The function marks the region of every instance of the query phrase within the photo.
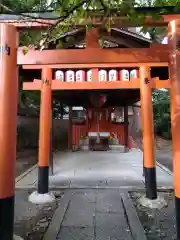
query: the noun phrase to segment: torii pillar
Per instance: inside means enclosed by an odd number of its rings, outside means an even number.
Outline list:
[[[18,93],[18,85],[17,62],[17,42],[15,37],[17,33],[15,27],[7,24],[0,24],[0,239],[5,240],[13,240],[14,211],[15,180],[16,147],[16,132]]]
[[[128,137],[129,133],[128,132],[129,128],[128,115],[128,106],[124,106],[124,139],[125,151],[128,151]]]
[[[98,28],[92,27],[94,28],[90,28],[92,29],[86,31],[86,48],[95,48],[93,49],[97,48],[100,48],[99,41],[99,33]]]
[[[174,20],[169,23],[168,30],[168,40],[170,52],[169,71],[169,77],[171,85],[171,129],[172,133],[173,153],[173,162],[174,180],[175,196],[175,200],[177,231],[177,239],[180,240],[180,20]]]
[[[152,98],[152,90],[150,82],[150,68],[145,66],[141,66],[140,69],[140,84],[141,106],[142,123],[143,139],[143,144],[144,166],[145,183],[146,189],[146,197],[150,199],[155,199],[157,198],[157,194],[156,173],[156,163],[155,159],[154,140],[154,130],[153,119]]]
[[[46,203],[54,201],[55,198],[53,194],[49,192],[49,172],[50,150],[51,132],[52,110],[52,91],[51,87],[52,83],[52,69],[46,67],[42,69],[42,78],[41,95],[40,116],[40,120],[39,141],[39,145],[38,166],[38,191],[33,192],[29,197],[29,201],[38,204],[42,203]]]
[[[93,51],[94,51],[98,48],[100,48],[99,40],[100,36],[99,37],[99,32],[98,28],[92,27],[94,28],[90,28],[92,29],[86,31],[86,48],[91,49]],[[99,78],[99,72],[98,68],[92,68],[92,80],[93,82],[97,82]]]

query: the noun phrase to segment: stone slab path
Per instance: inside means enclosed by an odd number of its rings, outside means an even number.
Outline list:
[[[127,197],[127,193],[122,193],[117,189],[91,190],[86,189],[82,190],[72,190],[66,191],[59,208],[54,215],[54,216],[47,232],[43,240],[111,240],[135,240],[133,239],[141,240],[139,239],[145,240],[146,238],[142,227],[136,214],[136,210],[132,211],[133,205],[129,197]]]

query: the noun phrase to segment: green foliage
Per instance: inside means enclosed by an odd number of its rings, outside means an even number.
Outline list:
[[[38,11],[45,10],[47,7],[47,1],[45,0],[2,0],[1,3],[3,5],[7,7],[5,9],[2,5],[1,8],[1,13],[9,13],[8,9],[11,9],[13,13],[14,12],[25,12]]]
[[[152,5],[155,6],[177,6],[178,9],[180,7],[180,3],[179,0],[156,0],[153,2],[152,0]]]
[[[40,30],[42,31],[38,31],[34,30],[36,31],[31,30],[29,31],[28,30],[20,32],[20,41],[19,45],[22,46],[37,46],[42,38],[43,36],[44,31]]]
[[[168,91],[157,90],[153,92],[153,106],[154,118],[154,122],[155,132],[160,135],[162,136],[170,139],[171,137],[171,129],[170,110],[170,96]]]
[[[157,42],[160,38],[160,40],[167,36],[167,27],[157,27],[153,28],[147,27],[143,27],[141,30],[141,32],[145,34],[148,33],[149,33],[150,37],[152,41]],[[170,6],[174,6],[176,11],[180,10],[180,1],[178,0],[148,0],[150,1],[145,0],[141,0],[141,4],[143,5],[144,3],[146,6],[153,7],[159,7]],[[162,17],[159,15],[155,14],[151,14],[153,19],[156,20],[160,19]],[[168,14],[167,10],[162,8],[162,10],[158,13],[161,14]]]
[[[108,32],[111,32],[112,16],[125,16],[129,18],[129,20],[138,25],[142,25],[144,21],[144,17],[147,15],[151,15],[153,19],[157,20],[162,17],[156,13],[152,13],[144,12],[138,13],[134,10],[134,6],[138,7],[147,6],[174,6],[178,9],[180,9],[180,0],[110,0],[65,0],[52,0],[48,6],[47,0],[5,0],[2,5],[6,7],[5,8],[0,5],[1,9],[1,13],[8,12],[20,12],[24,11],[28,12],[37,11],[48,10],[52,9],[56,12],[57,22],[56,26],[49,28],[45,37],[46,41],[44,42],[48,42],[52,40],[58,39],[62,33],[69,31],[76,23],[81,23],[85,18],[87,21],[87,31],[92,27],[92,18],[89,16],[95,11],[103,15],[101,17],[106,17],[103,23],[106,28]],[[25,43],[38,45],[39,39],[43,37],[41,33],[33,32],[24,32],[21,36],[21,45],[24,45]],[[166,33],[165,28],[143,28],[142,32],[146,33],[149,32],[152,40],[157,41],[157,35],[165,35]],[[166,13],[164,9],[160,13]],[[57,48],[61,48],[60,46]]]

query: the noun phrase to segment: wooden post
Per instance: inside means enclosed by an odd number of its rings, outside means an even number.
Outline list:
[[[94,51],[98,48],[100,48],[99,41],[99,35],[98,28],[93,28],[91,29],[86,31],[86,48],[92,48],[92,51]],[[93,68],[92,71],[92,81],[94,82],[98,82],[99,80],[99,69],[97,68]]]
[[[92,82],[98,82],[99,80],[99,69],[97,68],[93,68],[92,71]]]
[[[110,108],[108,108],[108,121],[111,122],[111,116],[113,109],[112,111],[112,107]]]
[[[53,142],[53,138],[54,134],[52,133],[54,133],[53,129],[54,131],[53,127],[54,123],[53,125],[53,110],[52,108],[51,115],[51,122],[50,137],[50,151],[49,164],[50,170],[49,168],[50,172],[49,170],[50,175],[53,175],[54,174],[54,170],[53,157],[54,149]]]
[[[86,31],[86,48],[100,48],[99,41],[99,35],[98,28],[93,28],[91,29]]]
[[[48,187],[49,183],[48,179],[49,175],[49,167],[50,147],[50,134],[51,124],[52,96],[51,84],[52,82],[52,70],[49,68],[43,68],[42,71],[42,81],[41,96],[40,117],[40,125],[39,146],[39,159],[38,164],[39,168],[38,179],[38,192],[39,194],[43,194],[48,193]]]
[[[87,133],[86,133],[88,136],[89,123],[89,111],[90,110],[86,109],[86,119],[85,117],[86,121],[86,125]]]
[[[18,85],[17,62],[17,53],[16,28],[7,24],[0,24],[0,77],[1,75],[0,82],[0,239],[5,240],[13,240],[14,210],[14,205],[15,183],[15,174],[16,152],[16,129],[18,94]]]
[[[73,139],[72,132],[72,107],[69,107],[69,124],[68,139],[68,147],[70,150],[74,150],[72,148],[72,137]]]
[[[124,106],[124,138],[125,152],[128,148],[128,123],[129,125],[128,120],[128,106]]]
[[[177,234],[177,239],[179,240],[180,238],[180,20],[175,20],[171,22],[170,21],[168,28],[168,40],[170,52],[169,73],[169,77],[171,85],[171,125],[172,136],[173,150],[173,167],[174,177],[175,199],[175,210],[176,214]]]
[[[146,194],[147,198],[152,199],[156,199],[157,197],[156,175],[155,161],[154,140],[154,132],[153,119],[152,98],[152,91],[150,83],[150,68],[148,67],[144,66],[140,67],[140,88],[141,100],[142,122],[143,141],[144,161],[144,170],[145,178]]]

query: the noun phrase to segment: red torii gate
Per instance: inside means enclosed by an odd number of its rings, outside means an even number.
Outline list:
[[[91,53],[92,49],[78,50],[69,50],[67,54],[61,50],[54,51],[54,61],[51,57],[52,51],[29,51],[27,56],[17,52],[17,42],[15,37],[17,33],[16,28],[7,24],[0,24],[0,42],[1,46],[0,63],[0,71],[1,75],[0,88],[1,93],[0,110],[1,115],[0,124],[0,142],[1,146],[0,163],[0,221],[1,225],[0,234],[0,239],[13,240],[13,225],[15,174],[14,176],[16,153],[16,128],[17,106],[17,89],[18,84],[17,71],[17,62],[25,68],[33,69],[35,68],[42,69],[42,79],[49,80],[39,84],[36,80],[32,83],[24,83],[24,89],[33,89],[41,90],[40,138],[39,161],[39,193],[48,193],[48,173],[50,142],[51,99],[52,89],[95,89],[140,88],[141,96],[143,134],[144,156],[144,160],[147,197],[152,199],[157,198],[155,168],[155,162],[153,138],[153,126],[152,103],[151,91],[153,87],[167,88],[171,88],[171,113],[173,145],[174,179],[176,201],[177,233],[178,239],[180,239],[180,183],[179,179],[180,173],[180,152],[179,148],[180,142],[179,134],[180,130],[180,81],[178,81],[178,74],[180,74],[180,56],[179,52],[180,30],[180,22],[179,17],[173,15],[169,17],[168,33],[169,43],[167,47],[163,44],[163,49],[159,44],[155,55],[153,55],[153,45],[150,51],[144,49],[132,50],[118,50],[112,54],[110,50],[97,49],[99,58],[93,58]],[[97,82],[97,68],[104,66],[113,67],[121,66],[126,67],[131,66],[140,68],[140,78],[133,83],[129,82],[124,83],[120,82],[106,83],[101,83]],[[60,66],[61,68],[74,67],[79,68],[90,67],[93,69],[93,83],[74,83],[70,84],[58,82],[52,79],[52,68]],[[169,66],[170,80],[160,82],[159,79],[151,79],[150,84],[146,84],[145,79],[150,79],[150,66]],[[73,51],[78,51],[78,56],[80,52],[85,53],[87,64],[80,58],[76,60],[73,57]],[[123,56],[123,62],[120,61],[120,56]],[[129,58],[124,56],[129,54]],[[138,53],[142,51],[142,55]],[[134,54],[137,58],[133,58]]]

